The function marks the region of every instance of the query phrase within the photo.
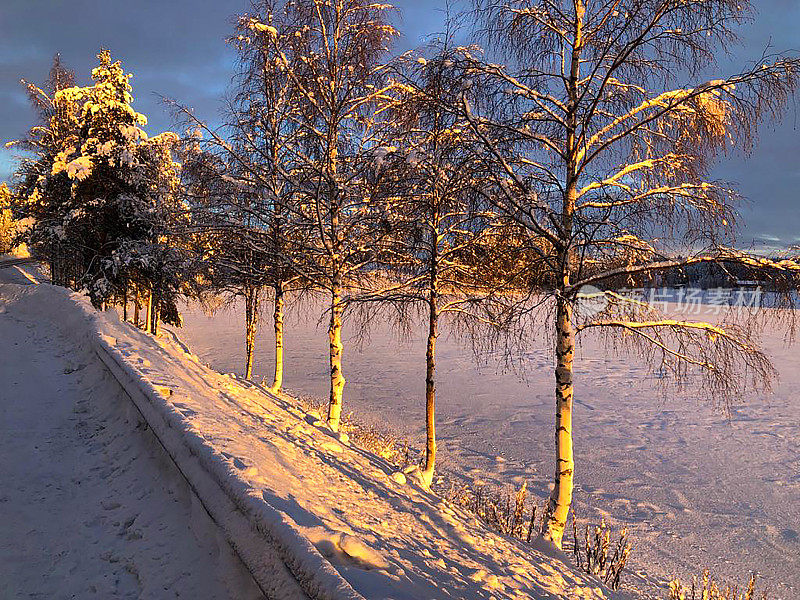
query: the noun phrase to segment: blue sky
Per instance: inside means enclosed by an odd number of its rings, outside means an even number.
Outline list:
[[[20,137],[32,123],[33,115],[19,81],[21,77],[39,83],[45,78],[54,54],[60,52],[65,63],[77,73],[80,82],[87,79],[99,47],[107,47],[133,74],[135,107],[149,117],[149,134],[171,128],[171,118],[162,105],[159,95],[171,97],[193,107],[198,115],[213,120],[218,110],[218,99],[230,79],[232,58],[223,40],[232,29],[232,15],[247,9],[248,0],[1,0],[0,5],[0,142]],[[747,199],[741,210],[743,228],[740,242],[782,246],[800,242],[800,115],[794,106],[781,121],[762,126],[758,147],[750,157],[730,156],[716,169],[716,176],[734,182]],[[774,50],[800,49],[800,0],[754,0],[760,11],[755,22],[741,31],[742,42],[722,64],[722,69],[734,69],[758,58],[769,45]],[[402,49],[418,45],[426,35],[442,30],[446,4],[444,0],[404,0],[395,2],[400,14],[398,25],[403,32]],[[13,159],[7,150],[0,148],[0,181],[9,175]]]

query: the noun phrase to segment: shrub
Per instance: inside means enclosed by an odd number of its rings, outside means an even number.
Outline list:
[[[751,574],[746,588],[740,593],[737,586],[731,587],[727,584],[723,589],[714,579],[706,569],[702,574],[699,581],[696,576],[692,578],[691,587],[684,587],[683,583],[677,579],[670,582],[670,591],[669,600],[769,600],[768,592],[760,592],[757,596],[755,590],[757,578],[756,574]]]
[[[573,507],[573,554],[577,566],[590,574],[597,576],[614,590],[619,589],[621,573],[626,564],[632,547],[628,539],[627,527],[622,529],[619,538],[612,545],[612,527],[602,519],[600,524],[592,529],[590,524],[586,523],[583,543],[580,543],[577,524]],[[613,546],[613,553],[609,552]]]

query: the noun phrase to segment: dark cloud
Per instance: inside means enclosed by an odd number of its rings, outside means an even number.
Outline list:
[[[232,57],[224,42],[232,27],[232,15],[247,8],[249,0],[0,0],[0,141],[21,137],[34,118],[18,80],[24,78],[38,83],[45,78],[54,54],[60,52],[65,63],[75,70],[80,81],[86,81],[101,47],[109,48],[115,58],[122,59],[127,70],[134,73],[135,108],[149,117],[149,134],[168,129],[173,121],[157,95],[172,97],[195,108],[198,114],[213,120],[218,112],[220,96],[231,76]],[[795,110],[790,110],[784,120],[761,127],[759,147],[748,157],[733,155],[720,164],[715,176],[735,182],[749,201],[742,207],[743,241],[758,240],[794,244],[800,237],[800,138]],[[719,69],[726,73],[758,60],[763,52],[800,48],[800,3],[795,0],[757,0],[760,12],[753,23],[741,29],[742,46],[734,46],[731,56],[720,62]],[[403,49],[421,44],[426,37],[443,29],[446,2],[419,0],[398,0],[398,25],[405,34],[399,45]],[[11,169],[10,153],[0,150],[0,179],[6,177]],[[454,11],[465,4],[451,2]]]
[[[762,246],[783,247],[800,244],[800,132],[798,128],[800,102],[792,102],[781,119],[761,125],[755,150],[749,156],[733,155],[720,162],[715,172],[717,177],[734,183],[745,199],[740,211],[742,228],[741,243]],[[725,74],[759,62],[763,55],[786,51],[800,52],[800,3],[795,0],[759,0],[756,4],[760,9],[753,22],[741,28],[740,35],[741,44],[733,48],[731,56],[721,62],[720,67]]]
[[[231,16],[246,4],[242,1],[187,0],[169,2],[145,0],[4,0],[0,8],[0,97],[5,109],[0,114],[0,137],[6,139],[21,136],[32,118],[19,84],[20,77],[39,83],[45,78],[54,54],[60,52],[64,63],[76,71],[79,81],[87,81],[99,48],[108,48],[114,57],[122,59],[127,70],[134,73],[133,83],[137,109],[151,117],[151,133],[169,127],[170,118],[155,94],[178,98],[203,110],[213,110],[214,101],[229,79],[230,56],[224,40],[231,28]]]

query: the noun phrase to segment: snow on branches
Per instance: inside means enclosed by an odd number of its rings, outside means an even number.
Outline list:
[[[48,108],[42,115],[44,123],[34,127],[24,145],[36,153],[36,158],[21,166],[19,192],[22,214],[36,219],[30,237],[39,254],[50,258],[55,281],[87,290],[95,303],[101,304],[112,296],[122,294],[133,278],[140,277],[139,287],[151,286],[153,273],[145,274],[141,268],[156,246],[168,246],[169,222],[184,210],[180,198],[180,166],[173,158],[179,137],[170,132],[149,138],[143,129],[147,118],[133,109],[129,74],[104,50],[98,55],[99,65],[92,70],[92,85],[58,87],[49,95],[36,88],[36,100]],[[61,278],[56,264],[69,263],[70,276]],[[139,276],[125,266],[138,265]],[[71,78],[58,77],[63,84],[72,83]]]
[[[583,285],[615,288],[654,280],[700,262],[728,262],[777,281],[789,282],[794,266],[733,252],[737,195],[730,186],[710,179],[711,161],[733,148],[749,149],[758,123],[782,109],[800,80],[800,60],[788,54],[765,57],[758,65],[729,76],[694,84],[677,81],[698,76],[751,12],[751,2],[651,2],[644,0],[549,2],[507,2],[488,0],[477,9],[487,52],[457,49],[453,61],[471,87],[447,105],[463,114],[474,136],[481,140],[486,172],[495,177],[490,196],[498,210],[525,230],[536,248],[548,250],[541,261],[556,307],[557,469],[547,536],[559,546],[571,500],[573,463],[571,433],[572,379],[576,317],[572,312]],[[745,329],[728,328],[725,335],[679,320],[632,315],[577,325],[648,344],[665,358],[706,369],[718,398],[738,394],[741,382],[732,365],[744,365],[757,382],[767,383],[771,373],[762,354],[752,351]]]

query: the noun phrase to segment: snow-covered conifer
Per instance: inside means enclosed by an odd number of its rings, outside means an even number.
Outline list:
[[[32,128],[28,145],[34,145],[39,152],[33,168],[24,162],[20,170],[23,213],[36,219],[31,235],[35,247],[45,252],[54,246],[68,249],[74,266],[71,279],[59,282],[86,289],[97,306],[126,295],[129,284],[145,291],[154,306],[149,323],[158,323],[151,317],[162,313],[171,323],[179,322],[175,300],[178,291],[177,274],[163,271],[176,260],[164,260],[164,254],[173,254],[177,248],[170,234],[174,219],[182,219],[183,209],[180,196],[180,167],[173,157],[179,137],[170,132],[149,138],[143,129],[147,118],[133,109],[129,74],[124,71],[120,62],[112,62],[109,51],[98,54],[99,64],[92,72],[93,85],[62,87],[72,79],[59,71],[56,86],[51,97],[37,90],[37,96],[48,109],[47,128]]]
[[[47,82],[41,87],[23,80],[30,102],[37,115],[37,121],[24,139],[11,142],[7,145],[25,151],[18,159],[18,165],[13,178],[13,211],[16,218],[29,220],[30,226],[26,231],[26,241],[32,252],[49,263],[53,282],[65,285],[78,279],[82,270],[76,255],[76,249],[69,247],[62,225],[71,194],[67,175],[52,177],[52,168],[56,155],[63,151],[74,138],[79,127],[78,118],[79,106],[68,98],[62,96],[56,97],[57,91],[74,86],[74,74],[64,66],[59,55],[55,55]]]

